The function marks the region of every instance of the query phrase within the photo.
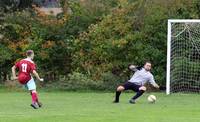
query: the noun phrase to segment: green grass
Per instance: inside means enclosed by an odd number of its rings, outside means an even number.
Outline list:
[[[134,105],[128,103],[129,98],[132,97],[133,93],[126,93],[122,94],[120,103],[114,105],[112,102],[114,95],[113,93],[88,93],[66,92],[40,92],[40,98],[44,105],[44,107],[40,109],[36,110],[32,109],[29,105],[31,100],[29,94],[25,92],[0,92],[0,122],[200,122],[200,96],[197,94],[174,94],[167,96],[163,93],[152,93],[157,96],[157,100],[155,104],[149,104],[146,99],[149,94],[147,93],[139,99],[139,101]]]

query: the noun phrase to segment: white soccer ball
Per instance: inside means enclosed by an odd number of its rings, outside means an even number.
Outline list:
[[[156,99],[156,96],[153,95],[149,95],[148,98],[147,98],[149,103],[155,103]]]

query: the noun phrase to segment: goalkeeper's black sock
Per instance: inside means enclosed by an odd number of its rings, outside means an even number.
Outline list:
[[[119,98],[121,93],[120,91],[116,91],[115,101],[113,102],[119,102]]]
[[[135,100],[141,96],[145,91],[141,90],[139,90],[136,94],[136,95],[131,98],[134,100]]]

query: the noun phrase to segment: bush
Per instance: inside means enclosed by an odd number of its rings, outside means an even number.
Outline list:
[[[78,72],[74,72],[70,74],[69,74],[67,78],[61,79],[58,81],[51,81],[47,83],[46,82],[43,86],[48,89],[66,90],[79,91],[96,90],[103,91],[101,90],[108,91],[112,91],[116,89],[116,86],[125,81],[125,80],[120,77],[115,75],[110,72],[103,73],[100,79],[101,80],[94,80],[90,78],[86,75]]]
[[[69,79],[66,81],[67,85],[67,87],[73,90],[88,90],[94,88],[95,88],[96,84],[96,82],[90,79],[85,75],[81,73],[75,72],[72,73],[68,75]]]
[[[107,73],[103,73],[101,77],[102,82],[103,80],[102,84],[98,84],[101,86],[101,89],[106,90],[115,90],[117,86],[121,83],[125,81],[126,80],[122,78],[122,77],[114,75],[114,74],[110,72],[105,72]]]

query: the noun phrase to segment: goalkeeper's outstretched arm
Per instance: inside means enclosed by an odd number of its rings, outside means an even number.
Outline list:
[[[156,83],[152,85],[154,86],[154,87],[158,89],[161,87]]]
[[[149,81],[153,86],[154,87],[158,89],[161,87],[155,82],[153,75],[152,75],[151,79]]]
[[[141,69],[143,67],[139,66],[133,65],[132,64],[128,66],[128,69],[134,72],[135,72]]]

